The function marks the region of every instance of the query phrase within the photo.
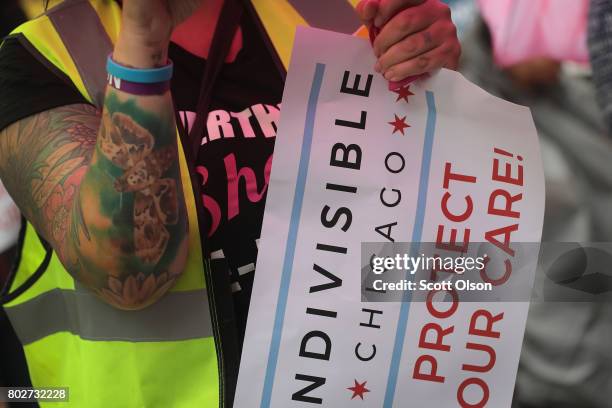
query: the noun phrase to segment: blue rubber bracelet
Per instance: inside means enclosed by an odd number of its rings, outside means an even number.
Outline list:
[[[157,83],[169,81],[172,77],[173,73],[173,63],[169,60],[168,65],[159,68],[147,69],[139,69],[129,68],[119,64],[113,60],[110,54],[107,59],[107,72],[116,78],[136,83]]]

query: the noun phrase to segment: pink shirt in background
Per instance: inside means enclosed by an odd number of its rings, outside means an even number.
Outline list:
[[[493,48],[495,62],[502,67],[510,66],[537,57],[546,57],[561,61],[572,61],[580,63],[588,63],[589,58],[587,46],[587,25],[589,0],[478,0],[481,13],[488,26],[492,36]]]

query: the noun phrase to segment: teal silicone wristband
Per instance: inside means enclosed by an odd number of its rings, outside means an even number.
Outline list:
[[[159,68],[147,69],[139,69],[129,68],[119,64],[112,59],[110,54],[107,59],[107,72],[116,78],[136,83],[157,83],[169,81],[172,77],[173,73],[173,64],[171,60],[169,60],[168,65]]]

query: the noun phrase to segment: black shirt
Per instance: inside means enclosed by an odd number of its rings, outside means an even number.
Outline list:
[[[205,209],[209,231],[202,235],[208,242],[214,267],[220,269],[212,273],[231,273],[239,333],[243,338],[257,254],[257,244],[260,234],[272,156],[279,114],[279,103],[282,96],[283,78],[257,27],[246,13],[241,22],[243,45],[235,60],[225,64],[217,80],[206,127],[204,131],[196,165],[204,196],[200,198]],[[70,104],[88,102],[67,79],[47,69],[17,38],[8,38],[0,51],[0,130],[21,119],[49,109]],[[193,124],[202,76],[207,62],[175,44],[170,44],[169,55],[176,67],[171,86],[176,109],[185,126],[189,127]]]
[[[18,0],[3,0],[0,4],[0,36],[4,36],[8,34],[11,30],[27,19],[24,13],[21,9]]]

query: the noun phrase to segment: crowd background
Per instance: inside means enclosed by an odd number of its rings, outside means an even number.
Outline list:
[[[546,204],[543,240],[557,242],[609,242],[612,234],[612,139],[597,98],[590,61],[611,56],[589,54],[587,46],[589,0],[448,0],[462,44],[463,52],[460,70],[468,79],[501,98],[530,107],[539,133],[546,180]],[[530,310],[515,391],[515,408],[595,408],[612,407],[612,306],[606,303],[534,303]],[[5,315],[0,311],[0,386],[28,386],[29,381],[21,349]],[[19,216],[6,200],[0,186],[0,288],[6,277],[15,254],[12,246],[17,235]],[[0,35],[4,36],[19,23],[43,11],[44,0],[0,0]],[[610,0],[592,0],[591,5],[604,3]],[[595,48],[600,54],[606,51],[602,48]],[[61,0],[49,1],[51,6]]]

